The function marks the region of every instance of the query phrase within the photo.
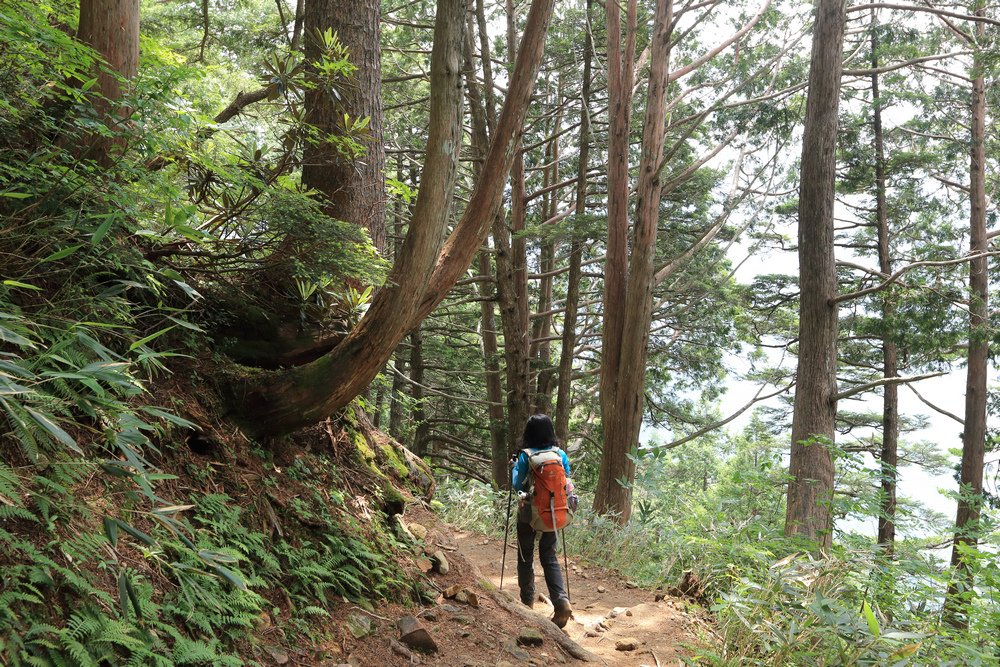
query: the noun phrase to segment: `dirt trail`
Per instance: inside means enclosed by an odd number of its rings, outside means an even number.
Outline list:
[[[353,635],[345,622],[340,629],[339,636],[329,643],[326,660],[297,659],[289,664],[329,667],[379,667],[425,665],[448,667],[547,667],[551,665],[583,665],[581,647],[601,664],[628,667],[677,667],[690,646],[702,644],[712,631],[698,615],[686,612],[684,600],[633,587],[615,574],[587,563],[570,563],[570,588],[575,615],[564,629],[571,643],[547,620],[553,613],[549,602],[536,602],[533,613],[518,603],[515,547],[509,550],[503,592],[499,593],[502,540],[457,530],[441,523],[434,514],[416,504],[406,508],[405,525],[423,535],[414,551],[414,561],[441,556],[450,564],[443,574],[438,567],[426,575],[426,582],[440,593],[435,601],[421,607],[403,603],[388,604],[371,613],[354,606],[343,609],[337,617],[362,616],[371,629]],[[433,639],[436,647],[430,652],[408,651],[397,621],[412,616]],[[525,632],[540,632],[539,643],[523,641]],[[536,565],[536,589],[545,590],[540,567]],[[474,601],[454,595],[458,589],[473,594]],[[626,650],[618,644],[631,639],[636,646]]]
[[[691,654],[685,647],[703,643],[710,632],[704,620],[686,611],[687,605],[683,600],[638,588],[611,572],[570,559],[569,582],[574,614],[565,629],[570,638],[611,665],[626,667],[680,665],[682,656]],[[454,535],[461,554],[478,567],[483,576],[499,587],[503,546],[502,540],[455,530]],[[517,599],[516,562],[516,542],[508,547],[503,589]],[[552,614],[552,605],[546,600],[533,605],[535,612],[549,619]],[[545,591],[540,565],[535,562],[536,590]],[[629,641],[636,647],[631,650],[619,650]]]

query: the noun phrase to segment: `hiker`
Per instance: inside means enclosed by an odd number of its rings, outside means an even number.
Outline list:
[[[532,608],[535,598],[533,555],[536,532],[541,532],[539,543],[539,556],[550,598],[555,610],[552,620],[560,629],[565,626],[572,613],[556,551],[557,541],[556,527],[563,527],[550,519],[545,530],[536,531],[532,524],[532,508],[530,491],[535,473],[531,468],[540,469],[541,461],[553,462],[555,454],[560,458],[565,480],[570,476],[570,466],[567,456],[559,447],[552,422],[547,415],[537,414],[529,418],[525,427],[522,443],[523,448],[516,456],[516,462],[512,471],[512,488],[520,497],[517,525],[518,559],[517,570],[521,602]],[[562,498],[563,523],[567,509],[565,501],[566,491],[564,487]]]

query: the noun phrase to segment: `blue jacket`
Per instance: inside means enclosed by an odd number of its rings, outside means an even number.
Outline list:
[[[530,470],[527,453],[522,450],[512,471],[512,486],[515,491],[522,491],[526,480]],[[569,461],[565,451],[560,449],[560,453],[562,460],[564,469],[568,478],[571,474]],[[551,444],[550,446],[537,448],[529,448],[533,453],[548,450],[552,448]]]

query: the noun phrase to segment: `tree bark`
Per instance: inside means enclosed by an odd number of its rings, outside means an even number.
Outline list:
[[[955,628],[968,628],[969,622],[968,609],[971,603],[966,597],[972,595],[974,582],[971,567],[962,551],[962,546],[974,548],[978,545],[983,494],[989,340],[988,287],[988,260],[983,254],[987,248],[985,173],[985,131],[986,99],[982,57],[977,50],[973,60],[973,71],[977,74],[973,80],[971,103],[970,193],[970,254],[979,256],[970,261],[969,291],[970,295],[970,315],[964,427],[962,437],[963,448],[955,535],[951,559],[954,571],[947,593],[944,611],[945,620]],[[977,1],[976,16],[985,16],[982,3]],[[982,37],[984,30],[980,22],[976,31]]]
[[[538,71],[542,60],[548,23],[554,6],[554,0],[532,0],[526,21],[515,66],[504,102],[483,168],[484,173],[494,174],[494,178],[483,180],[474,190],[461,220],[445,244],[438,259],[433,275],[414,316],[415,322],[423,319],[440,302],[457,279],[467,269],[486,236],[499,209],[506,180],[505,175],[509,174],[517,149],[517,139],[520,135]]]
[[[586,5],[587,30],[585,35],[584,64],[581,97],[581,108],[578,171],[575,211],[569,261],[569,271],[560,355],[555,422],[557,436],[562,443],[568,443],[572,402],[572,383],[574,352],[576,345],[576,326],[580,294],[580,281],[582,277],[582,256],[583,244],[579,236],[582,218],[586,215],[586,208],[588,184],[589,156],[591,140],[590,106],[590,86],[593,45],[591,25],[593,0],[587,0]]]
[[[350,81],[334,83],[335,95],[320,81],[305,96],[306,122],[318,129],[321,135],[315,143],[307,143],[303,157],[302,183],[323,194],[323,211],[331,217],[364,226],[377,250],[385,250],[385,190],[380,45],[380,3],[376,0],[341,2],[337,0],[307,0],[304,14],[305,56],[313,75],[324,51],[316,33],[332,30],[348,50],[349,59],[357,68]],[[353,132],[354,139],[364,144],[366,153],[359,157],[342,155],[336,142],[323,140],[328,135],[341,138],[353,135],[345,124],[345,114],[351,124],[367,117],[370,121],[362,137]]]
[[[877,543],[886,557],[892,559],[894,554],[899,425],[898,396],[898,384],[890,383],[883,388],[882,444],[880,457],[881,479],[881,493]],[[885,275],[892,275],[892,263],[886,194],[886,166],[879,80],[878,35],[874,9],[872,15],[871,55],[872,73],[873,137],[875,157],[875,208],[878,242],[878,254],[880,271]],[[898,376],[898,351],[888,332],[884,334],[882,342],[883,364],[883,378],[893,378]],[[882,318],[887,322],[892,320],[894,308],[891,299],[884,294],[881,302]]]
[[[612,224],[617,235],[627,225],[627,200],[621,200],[615,208],[616,219],[612,220],[611,203],[609,198],[609,233],[607,281],[609,274],[614,274],[613,287],[619,291],[624,277],[624,293],[619,295],[622,307],[609,312],[609,298],[617,298],[608,292],[605,302],[605,324],[618,338],[610,338],[606,329],[603,341],[600,385],[604,446],[594,504],[595,512],[614,515],[621,524],[627,522],[631,514],[631,486],[636,469],[628,453],[637,446],[643,416],[646,360],[652,315],[657,227],[662,193],[661,170],[665,137],[666,89],[669,73],[670,43],[673,19],[673,0],[657,0],[652,33],[646,111],[644,116],[631,253],[624,273],[626,248],[616,249],[616,264],[611,264]],[[617,200],[628,195],[627,147],[626,143],[615,150],[625,152],[625,159],[614,165],[616,177],[625,179],[624,187],[618,182],[612,188],[609,171],[609,196],[614,193]],[[635,3],[630,1],[624,64],[631,71],[635,36]],[[631,96],[630,86],[615,93],[613,107],[618,104],[618,95]],[[626,124],[624,135],[617,136],[615,143],[628,136]]]
[[[481,304],[481,334],[486,375],[486,385],[488,405],[489,429],[491,441],[491,466],[493,483],[497,489],[506,489],[510,484],[507,466],[508,451],[503,406],[503,392],[500,373],[497,335],[493,301],[489,296],[489,292],[494,283],[484,280],[479,283],[482,297]],[[490,259],[486,251],[479,254],[479,274],[485,278],[491,277]]]
[[[108,115],[121,101],[123,93],[120,80],[131,81],[138,71],[140,10],[138,0],[81,0],[77,39],[95,50],[108,67],[94,67],[97,83],[91,90],[96,94],[91,96],[95,110],[110,126],[115,123]],[[109,152],[117,142],[94,136],[88,144],[87,156],[106,167],[109,163]],[[129,109],[121,109],[118,115],[126,118],[129,114]]]
[[[407,370],[403,355],[403,346],[398,346],[395,352],[395,371],[393,375],[393,380],[390,401],[388,434],[398,442],[402,442],[403,406],[402,396],[407,389],[402,374]]]
[[[832,541],[832,507],[834,468],[828,445],[834,443],[836,407],[837,306],[833,300],[837,291],[834,249],[834,218],[837,127],[845,18],[844,0],[818,0],[814,30],[800,176],[799,201],[799,261],[800,297],[799,349],[793,419],[785,530],[787,536],[802,535],[821,549],[830,548]]]
[[[532,0],[520,51],[501,114],[484,163],[484,171],[495,176],[477,183],[463,216],[439,252],[440,239],[446,228],[457,155],[461,145],[461,87],[459,83],[464,8],[453,0],[440,0],[435,29],[432,82],[431,128],[417,204],[400,259],[396,263],[385,287],[380,290],[359,325],[332,351],[308,365],[236,383],[229,398],[249,429],[259,436],[283,434],[314,423],[345,407],[370,383],[403,336],[427,316],[470,265],[500,207],[505,181],[513,160],[516,137],[520,133],[543,52],[546,31],[555,0]]]
[[[481,334],[488,405],[492,480],[497,489],[506,489],[510,484],[507,463],[508,458],[507,427],[504,418],[503,394],[495,313],[494,308],[496,282],[492,275],[490,255],[482,250],[478,257],[478,266],[481,279],[478,283],[481,312]],[[469,106],[473,129],[472,136],[473,146],[480,157],[485,157],[488,149],[491,116],[488,109],[491,99],[488,95],[485,102],[476,80],[474,56],[474,25],[470,15],[466,35],[466,47],[465,52]],[[488,43],[481,42],[483,68],[488,68],[489,52]],[[480,161],[473,164],[474,177],[478,181],[482,176]],[[477,14],[482,8],[481,0],[477,7]]]
[[[502,216],[498,216],[493,226],[494,252],[497,270],[496,287],[501,323],[504,339],[503,347],[505,363],[508,441],[512,452],[518,450],[521,434],[529,415],[530,401],[529,389],[530,375],[527,321],[527,309],[522,307],[523,299],[519,302],[519,291],[516,287],[518,275],[510,233]]]
[[[412,450],[416,455],[422,457],[428,454],[426,450],[428,429],[425,406],[424,384],[423,337],[422,332],[418,326],[410,335],[411,347],[410,367],[413,404],[411,419],[414,426],[414,432]]]
[[[551,391],[555,375],[551,363],[551,344],[549,340],[552,332],[553,320],[553,292],[555,261],[555,241],[547,238],[542,240],[540,251],[540,270],[538,308],[539,315],[532,328],[532,347],[531,356],[535,364],[535,372],[534,409],[536,413],[550,414],[552,403]],[[562,120],[561,85],[554,101],[558,105],[546,159],[551,166],[546,170],[545,187],[559,183],[559,138]],[[549,220],[557,215],[558,188],[548,191],[544,198],[544,219]]]
[[[518,132],[517,146],[510,172],[511,202],[509,231],[502,217],[498,217],[493,228],[497,269],[497,294],[500,307],[501,326],[504,334],[504,351],[507,385],[508,440],[512,451],[519,449],[521,434],[531,410],[529,316],[527,293],[527,249],[525,236],[518,234],[524,230],[526,218],[525,170],[521,136],[522,128]],[[516,16],[513,0],[506,0],[507,53],[517,53]]]

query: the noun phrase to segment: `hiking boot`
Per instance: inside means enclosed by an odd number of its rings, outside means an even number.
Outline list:
[[[554,607],[555,611],[551,620],[558,628],[564,628],[572,614],[572,609],[568,600],[564,599],[559,599],[554,602]]]

